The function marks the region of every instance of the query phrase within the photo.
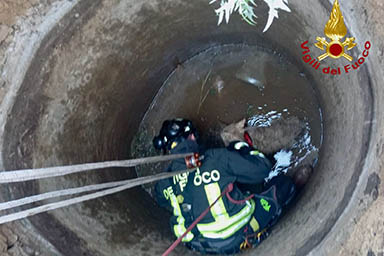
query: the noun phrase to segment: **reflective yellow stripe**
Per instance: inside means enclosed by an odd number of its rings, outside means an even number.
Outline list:
[[[255,204],[253,200],[246,201],[246,206],[238,213],[230,217],[229,216],[225,208],[223,200],[220,198],[216,204],[211,208],[211,213],[215,220],[214,222],[205,224],[198,224],[197,227],[203,236],[209,238],[219,238],[223,239],[227,238],[232,235],[249,222],[255,209]],[[218,183],[213,183],[208,185],[204,186],[208,201],[210,205],[221,195],[221,190]]]
[[[250,155],[258,155],[261,153],[259,151],[255,150],[254,150],[250,152]]]
[[[259,223],[257,221],[253,216],[250,223],[250,225],[254,232],[257,232],[258,231],[260,227],[259,228]]]
[[[224,239],[229,237],[247,224],[250,220],[255,209],[255,204],[253,200],[249,200],[244,208],[240,212],[233,216],[225,220],[216,221],[212,223],[206,224],[197,224],[198,228],[204,237],[211,238],[219,238]]]
[[[249,145],[247,143],[243,142],[237,142],[234,147],[235,147],[235,149],[239,150],[244,147],[249,147]]]
[[[230,217],[229,216],[225,208],[224,202],[223,201],[221,197],[214,206],[210,210],[213,217],[216,221],[221,219],[226,220]],[[206,185],[204,187],[209,205],[212,205],[215,201],[221,194],[221,190],[218,183],[217,182]]]
[[[233,225],[226,229],[222,231],[216,232],[208,232],[210,231],[201,232],[202,235],[207,238],[218,239],[225,239],[231,236],[243,227],[248,223],[251,217],[252,216],[248,216],[248,217]]]
[[[176,215],[178,224],[173,226],[175,235],[178,237],[182,236],[185,232],[186,231],[185,224],[185,220],[183,216],[182,215],[181,209],[177,198],[173,193],[170,197],[171,204],[173,208],[174,212],[174,215],[175,217]],[[182,240],[183,242],[187,242],[191,241],[194,237],[194,236],[190,231]]]

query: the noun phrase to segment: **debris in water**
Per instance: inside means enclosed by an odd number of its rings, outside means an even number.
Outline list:
[[[219,95],[224,88],[224,82],[222,78],[220,77],[222,76],[217,76],[214,83],[214,87],[218,93]]]
[[[199,114],[201,108],[206,99],[209,94],[211,87],[207,90],[205,95],[203,97],[205,87],[211,74],[212,70],[210,70],[207,74],[201,86],[200,95],[199,104],[197,114]]]
[[[237,74],[236,77],[237,78],[242,81],[246,83],[250,84],[257,87],[260,91],[264,90],[264,86],[261,81],[260,81],[253,77],[247,76],[243,74]]]
[[[263,91],[265,87],[266,82],[265,75],[264,71],[266,63],[265,62],[255,58],[256,59],[252,59],[244,64],[242,66],[236,74],[235,77],[241,81],[254,86],[256,87],[261,91]]]

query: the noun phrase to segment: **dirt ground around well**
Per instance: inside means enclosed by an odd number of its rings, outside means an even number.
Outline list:
[[[20,29],[20,24],[37,15],[41,16],[48,9],[47,7],[54,1],[46,0],[1,0],[0,3],[0,73],[3,74],[3,69],[4,65],[7,61],[6,52],[13,42],[14,36]],[[44,255],[39,252],[38,245],[36,248],[36,241],[32,243],[26,232],[21,231],[19,223],[14,223],[12,224],[0,225],[0,256],[27,256]],[[0,102],[4,100],[5,93],[10,86],[2,75],[0,77]]]

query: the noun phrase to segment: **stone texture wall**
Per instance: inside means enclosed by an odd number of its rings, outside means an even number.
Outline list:
[[[384,256],[384,193],[383,189],[384,169],[384,161],[372,165],[375,171],[365,179],[366,183],[361,185],[361,190],[350,207],[355,207],[359,209],[358,213],[354,212],[338,224],[346,227],[343,234],[331,235],[321,244],[315,254],[330,255],[351,255]],[[16,36],[20,39],[39,35],[40,32],[35,30],[36,26],[44,22],[41,18],[51,9],[64,3],[69,4],[73,1],[36,0],[0,0],[0,103],[4,101],[5,92],[12,90],[12,78],[11,70],[5,70],[3,66],[13,58],[13,50],[20,42],[14,40]],[[384,21],[383,17],[384,2],[380,0],[351,0],[341,3],[343,11],[349,11],[351,15],[347,15],[347,22],[354,24],[355,30],[351,32],[360,40],[370,40],[374,48],[370,57],[375,60],[370,63],[376,63],[376,67],[370,67],[376,74],[371,78],[377,83],[381,83],[384,72],[383,68],[384,44]],[[19,222],[0,226],[0,255],[60,255],[51,245],[42,238],[36,235],[32,227],[28,226],[28,222]],[[384,119],[382,113],[375,122],[375,133],[379,134],[377,138],[384,138]],[[384,156],[383,140],[371,146],[376,150],[378,155]],[[384,88],[375,88],[376,101],[384,100]],[[339,246],[329,246],[335,243]],[[19,63],[14,63],[15,68]],[[376,107],[376,112],[381,110]]]
[[[343,239],[335,241],[340,244],[341,249],[338,248],[335,253],[339,255],[352,256],[384,256],[384,152],[383,139],[378,139],[377,141],[373,141],[371,146],[381,161],[372,164],[372,172],[367,178],[365,182],[362,186],[359,198],[355,200],[351,207],[362,209],[357,216],[351,216],[349,223],[344,224],[350,228],[346,229],[346,235]],[[374,92],[376,109],[375,132],[378,133],[377,138],[383,138],[384,134],[384,120],[382,109],[377,105],[384,99],[384,86],[383,82],[384,72],[384,21],[383,17],[384,13],[384,2],[380,0],[354,0],[350,1],[342,1],[343,11],[349,11],[347,22],[354,25],[354,30],[351,32],[359,39],[360,47],[367,40],[372,41],[372,50],[369,57],[371,61],[375,66],[371,65],[370,69],[374,71],[371,79],[379,85]],[[326,253],[332,253],[332,249]]]
[[[44,21],[42,18],[59,1],[47,0],[2,0],[0,3],[0,91],[0,106],[5,100],[5,93],[12,89],[12,73],[4,67],[12,58],[21,56],[14,56],[14,50],[21,41],[16,40],[16,35],[20,38],[26,39],[39,33],[35,28]],[[27,222],[22,221],[13,223],[0,225],[0,256],[21,256],[50,255],[61,255],[54,248],[34,231],[34,229]],[[3,109],[0,108],[0,114],[2,114]],[[17,64],[13,65],[16,69]]]

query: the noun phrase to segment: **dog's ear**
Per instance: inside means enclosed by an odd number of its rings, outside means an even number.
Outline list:
[[[242,132],[242,130],[243,132],[245,127],[246,121],[246,119],[242,119],[242,120],[235,124],[235,126],[237,130]]]
[[[242,119],[242,120],[236,123],[231,124],[224,128],[223,131],[223,132],[230,133],[233,135],[238,136],[243,134],[244,132],[245,125],[246,121],[246,119]]]

